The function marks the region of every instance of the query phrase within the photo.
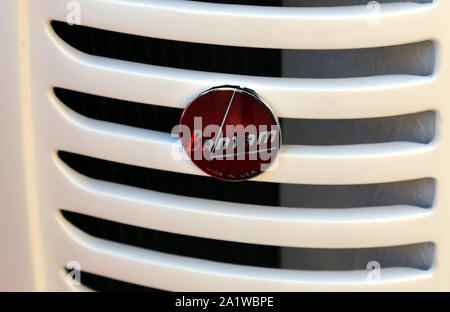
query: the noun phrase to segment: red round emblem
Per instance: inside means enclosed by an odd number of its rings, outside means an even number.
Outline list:
[[[269,168],[277,156],[281,143],[281,133],[278,121],[270,109],[253,90],[229,86],[223,86],[210,89],[202,93],[189,104],[181,117],[179,133],[184,150],[196,166],[208,174],[219,179],[229,181],[237,181],[253,178]]]

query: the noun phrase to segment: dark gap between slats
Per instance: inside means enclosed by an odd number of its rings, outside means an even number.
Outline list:
[[[337,50],[289,50],[237,47],[185,42],[144,37],[75,25],[71,26],[64,22],[53,21],[52,25],[57,35],[74,48],[89,54],[147,64],[176,68],[210,72],[237,74],[256,76],[304,78],[332,78],[363,77],[379,75],[398,75],[396,74],[427,76],[433,74],[435,61],[435,47],[433,41],[428,41],[385,47]]]
[[[346,185],[322,185],[286,184],[250,181],[231,183],[203,176],[192,175],[140,167],[98,159],[68,152],[61,151],[57,154],[67,165],[76,171],[91,178],[172,194],[223,201],[259,205],[280,206],[280,189],[283,193],[282,203],[284,207],[325,208],[343,208],[366,207],[397,205],[407,205],[430,208],[434,200],[435,188],[435,180],[430,178],[395,182],[372,184]]]
[[[306,7],[323,7],[342,6],[363,5],[367,5],[371,0],[188,0],[191,1],[200,2],[215,3],[226,4],[245,5],[268,6],[273,6]],[[434,0],[377,0],[377,2],[381,4],[409,2],[414,3],[432,3]]]
[[[148,229],[123,224],[67,211],[62,211],[64,217],[74,225],[90,235],[104,239],[121,243],[171,254],[222,262],[227,263],[265,267],[280,267],[279,247],[237,243],[182,235]],[[99,229],[105,225],[106,232]]]
[[[431,111],[389,117],[356,119],[300,119],[280,118],[281,127],[283,135],[283,144],[300,145],[342,145],[404,141],[427,144],[431,142],[435,136],[436,122],[436,113]],[[182,109],[136,103],[93,95],[59,88],[54,88],[55,95],[68,107],[76,112],[89,118],[141,128],[171,133],[174,126],[179,125]]]
[[[58,99],[68,107],[74,111],[84,116],[95,119],[104,121],[126,125],[145,129],[171,133],[173,127],[179,124],[183,110],[169,107],[144,104],[104,97],[64,89],[58,88],[54,88],[54,92]]]
[[[80,271],[80,283],[84,286],[89,288],[95,291],[104,292],[152,292],[161,293],[166,291],[157,289],[139,285],[126,282],[114,279],[99,275],[84,271]],[[66,269],[66,272],[70,272],[71,270]]]
[[[115,32],[82,26],[71,26],[63,22],[52,21],[52,26],[56,33],[65,41],[72,46],[86,53],[95,55],[147,64],[157,65],[176,68],[251,75],[277,77],[281,75],[281,50],[248,48],[201,44],[151,38]],[[89,38],[94,38],[95,48],[92,42]]]
[[[365,270],[368,262],[373,261],[378,261],[382,268],[395,267],[408,267],[426,270],[434,263],[434,243],[422,243],[407,245],[387,247],[332,249],[282,247],[284,253],[290,253],[289,259],[282,260],[281,248],[276,246],[259,245],[202,238],[165,232],[133,226],[67,211],[62,211],[63,216],[72,224],[90,235],[107,240],[170,254],[225,263],[261,267],[306,270]],[[100,231],[102,224],[106,224],[107,232]]]

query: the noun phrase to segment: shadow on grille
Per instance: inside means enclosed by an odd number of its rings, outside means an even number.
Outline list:
[[[281,76],[281,50],[234,47],[192,43],[150,38],[80,26],[70,26],[66,23],[53,21],[52,26],[56,33],[65,41],[72,46],[86,53],[111,58],[136,62],[184,69],[250,75],[276,77]]]
[[[161,252],[227,263],[265,267],[275,268],[280,266],[279,257],[279,247],[249,244],[239,243],[181,235],[137,227],[105,220],[81,214],[66,211],[62,211],[63,216],[71,223],[85,232],[93,236],[108,240]]]
[[[142,63],[169,67],[202,71],[273,77],[312,78],[330,78],[363,77],[379,75],[393,75],[398,74],[427,76],[433,74],[435,63],[435,47],[433,42],[429,41],[384,47],[340,50],[288,50],[236,47],[185,42],[152,38],[126,34],[82,26],[71,26],[66,23],[54,21],[51,24],[57,35],[70,45],[83,52],[99,56]]]
[[[394,142],[405,141],[426,144],[430,143],[434,138],[436,134],[436,112],[432,111],[426,111],[418,113],[395,116],[375,118],[353,119],[292,119],[284,118],[280,120],[284,144],[301,145],[337,145],[360,144]]]
[[[92,95],[60,88],[55,88],[54,92],[58,99],[68,107],[74,111],[84,116],[91,118],[135,127],[164,132],[171,133],[173,127],[179,124],[182,113],[182,109],[154,105],[150,105],[137,103],[115,99]]]
[[[203,2],[213,3],[230,4],[248,5],[267,6],[282,6],[282,0],[190,0],[188,1]]]
[[[80,282],[83,286],[87,287],[92,290],[102,292],[155,292],[159,293],[166,292],[163,290],[161,290],[134,284],[110,278],[87,272],[81,270],[80,275]],[[67,268],[65,271],[68,272]]]
[[[330,208],[342,208],[365,207],[397,205],[408,205],[429,208],[433,204],[435,188],[435,182],[432,178],[405,181],[375,184],[347,185],[319,185],[285,184],[250,181],[235,183],[230,183],[207,177],[145,168],[98,159],[77,154],[60,151],[58,155],[67,165],[76,171],[91,178],[167,193],[200,198],[259,205],[280,206],[280,186],[283,193],[283,207]]]
[[[336,145],[376,143],[399,141],[406,141],[426,144],[431,142],[435,136],[436,122],[436,114],[433,110],[424,112],[390,117],[358,119],[295,119],[281,118],[280,122],[283,135],[283,144],[304,145]],[[143,104],[103,97],[59,88],[54,88],[55,94],[67,107],[84,116],[95,119],[137,127],[170,133],[173,127],[179,124],[182,109],[153,105]]]
[[[425,270],[430,268],[434,260],[434,243],[423,243],[399,246],[370,248],[336,249],[301,248],[268,246],[216,240],[170,233],[132,226],[72,212],[62,211],[64,218],[83,231],[93,236],[112,241],[165,253],[226,263],[271,268],[277,268],[307,270],[365,270],[368,262],[373,261],[378,261],[382,268],[395,267],[410,267]]]

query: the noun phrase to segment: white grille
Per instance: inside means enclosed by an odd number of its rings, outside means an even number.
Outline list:
[[[364,5],[314,8],[294,7],[264,7],[203,3],[175,0],[81,0],[82,25],[148,37],[234,46],[287,49],[352,49],[396,45],[431,40],[436,42],[438,53],[435,73],[430,76],[395,75],[358,78],[318,79],[256,77],[201,72],[133,63],[84,54],[65,43],[55,34],[50,25],[51,20],[66,21],[67,0],[12,1],[1,3],[0,8],[18,13],[21,27],[16,45],[22,65],[14,64],[21,75],[16,81],[23,96],[15,103],[20,124],[10,133],[22,135],[25,169],[24,194],[29,201],[21,206],[27,214],[20,219],[29,233],[36,288],[42,290],[71,290],[60,272],[71,259],[80,262],[83,270],[118,280],[161,289],[198,291],[245,290],[309,291],[320,290],[449,290],[450,236],[450,193],[445,192],[450,182],[450,135],[445,126],[449,117],[450,49],[449,1],[443,0],[430,3],[401,3],[385,4],[377,26],[367,23],[367,9]],[[210,87],[224,84],[240,85],[254,89],[269,102],[277,116],[288,118],[368,118],[398,115],[434,110],[438,113],[437,136],[430,144],[403,142],[332,146],[284,145],[280,153],[278,169],[261,175],[257,181],[310,184],[368,184],[428,178],[436,179],[436,195],[432,208],[404,207],[375,207],[335,209],[289,208],[239,204],[191,198],[186,199],[91,179],[77,173],[57,158],[57,151],[62,150],[133,165],[196,175],[202,174],[189,162],[172,160],[171,151],[175,140],[168,135],[89,119],[76,114],[63,105],[50,91],[55,86],[124,100],[183,108],[191,97]],[[105,241],[83,233],[60,216],[59,208],[137,226],[188,235],[255,244],[315,248],[357,248],[390,246],[432,242],[436,245],[435,263],[431,269],[391,268],[383,270],[382,281],[375,284],[366,282],[367,271],[298,271],[242,266],[182,257]],[[6,108],[7,114],[16,108]]]

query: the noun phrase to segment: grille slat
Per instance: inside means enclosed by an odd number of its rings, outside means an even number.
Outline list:
[[[337,145],[364,144],[403,141],[427,144],[433,140],[436,134],[436,114],[433,110],[419,113],[388,117],[357,119],[298,119],[280,118],[281,127],[283,135],[283,144],[302,145]],[[55,87],[54,93],[63,103],[76,112],[90,118],[147,129],[171,133],[179,123],[182,113],[181,109],[132,102],[97,96]]]
[[[70,26],[62,22],[53,21],[52,26],[58,36],[75,48],[88,54],[147,64],[176,68],[210,72],[270,77],[311,78],[337,78],[364,77],[382,75],[407,75],[428,76],[434,73],[435,59],[435,47],[433,41],[425,41],[401,45],[372,48],[331,50],[290,50],[255,48],[236,47],[195,43],[167,40],[131,35],[82,26]],[[99,43],[94,49],[88,39],[91,34]],[[151,54],[141,53],[150,48]],[[203,59],[202,63],[195,62],[199,58]],[[72,36],[71,32],[77,32],[76,36]]]
[[[422,179],[398,182],[376,184],[354,185],[313,185],[285,184],[249,181],[236,183],[230,183],[202,176],[183,174],[133,166],[61,151],[57,154],[65,163],[78,172],[92,178],[153,190],[161,192],[199,198],[268,206],[280,206],[280,186],[283,190],[283,207],[329,208],[346,208],[397,205],[408,205],[426,208],[430,208],[433,204],[435,192],[435,183],[433,179]],[[88,170],[95,166],[95,171]]]
[[[62,211],[63,216],[71,223],[88,234],[104,239],[124,244],[176,255],[224,263],[269,268],[279,268],[297,270],[335,270],[339,271],[348,270],[365,270],[368,262],[377,260],[384,268],[399,267],[406,267],[426,270],[430,268],[434,261],[435,247],[433,243],[423,243],[400,246],[369,248],[337,249],[297,248],[283,247],[283,253],[290,252],[293,257],[283,263],[281,261],[281,249],[275,246],[257,245],[208,239],[146,229],[101,219],[67,211]],[[107,223],[109,230],[105,235],[100,229],[102,223]],[[136,240],[139,232],[145,240]]]

